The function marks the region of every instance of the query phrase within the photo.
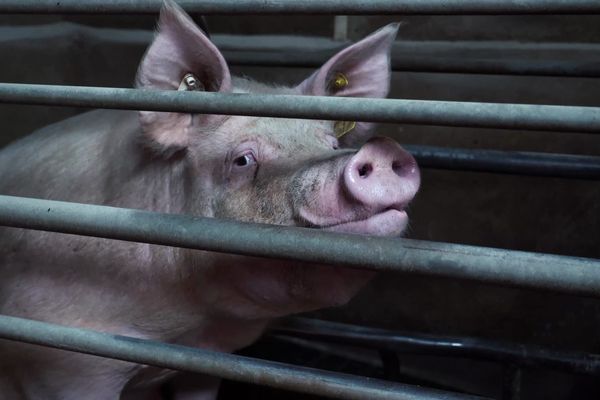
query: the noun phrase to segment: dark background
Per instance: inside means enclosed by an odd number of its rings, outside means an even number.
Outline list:
[[[600,185],[595,181],[423,169],[421,190],[411,209],[410,238],[588,257],[600,258]],[[600,300],[484,285],[466,281],[437,279],[402,274],[382,274],[347,306],[314,313],[321,318],[397,330],[506,340],[547,346],[554,349],[600,353]],[[0,16],[0,81],[9,82],[131,87],[141,54],[150,39],[156,16]],[[391,21],[402,21],[397,44],[434,57],[442,54],[457,57],[542,60],[586,59],[597,60],[600,56],[600,16],[442,16],[420,17],[349,17],[348,38],[355,41]],[[393,72],[392,98],[599,106],[600,79],[402,72]],[[380,125],[380,133],[394,137],[402,143],[447,146],[600,155],[600,136],[591,134],[535,132],[419,126]],[[317,39],[332,39],[334,22],[333,16],[208,16],[208,26],[220,48],[250,51],[271,43],[289,43],[289,52],[304,40],[298,36],[312,36],[311,43],[331,46]],[[444,386],[499,398],[502,385],[502,367],[496,364],[422,356],[400,356],[400,380]],[[383,373],[377,353],[343,349],[338,357],[281,339],[270,338],[247,350],[246,354],[382,377]],[[538,370],[524,370],[522,398],[571,399],[599,398],[600,390],[594,379]],[[0,105],[0,146],[35,129],[85,110],[63,107]],[[280,83],[297,83],[310,73],[311,69],[232,66],[232,72]],[[220,398],[232,398],[243,389],[246,398],[306,398],[302,396],[226,382]],[[255,38],[262,35],[295,35],[285,38]]]

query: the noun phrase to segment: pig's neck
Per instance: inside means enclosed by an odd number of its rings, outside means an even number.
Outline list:
[[[49,297],[71,296],[77,291],[82,300],[68,310],[48,312],[67,323],[77,323],[79,317],[84,316],[86,327],[97,328],[105,326],[106,330],[159,340],[178,341],[226,351],[231,351],[248,344],[256,338],[270,319],[289,314],[337,304],[347,300],[345,278],[333,268],[290,264],[279,261],[179,249],[171,247],[79,237],[66,238],[52,234],[28,233],[32,235],[44,235],[46,248],[30,248],[21,254],[25,266],[37,251],[46,264],[32,269],[32,290],[39,292],[40,281],[44,282]],[[189,171],[184,159],[175,157],[164,159],[154,156],[140,145],[141,135],[136,113],[118,112],[95,112],[73,119],[74,131],[73,135],[49,137],[47,131],[40,137],[48,139],[43,145],[55,147],[57,155],[73,141],[83,143],[66,156],[58,157],[64,164],[32,166],[48,174],[46,181],[59,174],[69,175],[40,193],[38,184],[30,192],[16,194],[163,212],[212,216],[210,205],[202,203],[211,197],[211,188],[203,184],[208,181],[198,175],[201,171]],[[72,267],[64,280],[48,275],[49,263]],[[57,254],[57,260],[50,260],[42,254]],[[94,268],[79,268],[87,264]]]
[[[207,318],[203,322],[197,329],[191,330],[172,340],[181,345],[199,347],[217,351],[232,352],[247,346],[254,342],[258,337],[262,335],[268,324],[268,320],[260,319],[253,320],[218,318]]]
[[[107,134],[107,140],[113,142],[120,142],[118,146],[113,146],[116,153],[111,159],[117,163],[104,166],[110,176],[110,185],[103,193],[110,193],[110,197],[104,199],[104,202],[114,206],[149,210],[158,212],[173,213],[184,213],[185,181],[185,166],[181,157],[173,156],[165,158],[154,152],[148,147],[140,144],[143,139],[139,127],[135,123],[123,137],[117,137],[124,132],[112,131]]]
[[[133,311],[136,335],[222,351],[234,351],[251,343],[261,334],[272,315],[247,304],[245,294],[232,291],[230,281],[215,281],[215,275],[221,275],[217,271],[231,262],[229,257],[212,253],[184,250],[168,247],[139,244],[153,270],[144,272],[153,275],[145,282],[152,287],[135,294],[138,310]],[[140,129],[132,125],[127,135],[121,136],[122,132],[109,132],[106,140],[121,143],[114,158],[121,160],[118,167],[104,166],[112,175],[110,186],[127,190],[116,190],[103,203],[113,206],[144,209],[159,212],[212,216],[210,205],[205,199],[210,199],[211,188],[197,186],[198,181],[207,182],[194,171],[190,171],[183,158],[175,156],[162,160],[140,145]],[[139,259],[126,262],[137,263]],[[171,310],[166,315],[162,310]],[[155,314],[156,318],[148,317]]]

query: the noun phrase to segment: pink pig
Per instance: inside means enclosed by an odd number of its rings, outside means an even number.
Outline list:
[[[335,122],[253,117],[103,110],[86,113],[45,128],[0,151],[0,194],[32,197],[322,229],[339,232],[385,236],[399,236],[407,225],[406,207],[418,190],[420,179],[416,161],[391,138],[368,139],[372,125],[360,122],[337,140]],[[371,271],[239,256],[3,227],[0,231],[0,313],[78,327],[229,352],[253,343],[273,318],[345,303],[374,275]],[[337,54],[297,87],[275,87],[231,75],[223,56],[184,12],[169,1],[160,14],[160,30],[140,65],[136,83],[140,89],[202,90],[226,93],[254,93],[372,97],[386,97],[390,80],[390,50],[398,25],[389,25]],[[119,399],[126,386],[131,398],[146,398],[171,371],[98,357],[0,340],[0,391],[2,399]],[[210,398],[216,391],[208,387],[195,398]],[[359,150],[346,148],[367,141]]]

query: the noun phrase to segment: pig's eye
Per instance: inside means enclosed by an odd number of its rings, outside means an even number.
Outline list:
[[[250,166],[257,163],[254,155],[250,152],[248,152],[238,157],[233,160],[233,163],[235,167],[245,167]]]
[[[228,182],[234,185],[241,185],[252,181],[255,179],[258,172],[259,166],[254,150],[249,147],[246,142],[237,149],[226,159],[228,164],[226,173]]]

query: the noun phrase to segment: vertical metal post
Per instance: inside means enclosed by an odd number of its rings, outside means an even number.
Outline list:
[[[383,349],[379,349],[379,355],[381,359],[383,368],[384,376],[386,380],[395,381],[400,381],[401,375],[401,363],[397,353],[394,351]]]
[[[348,41],[348,21],[349,19],[347,15],[339,15],[334,17],[334,29],[333,36],[334,40],[339,41]]]
[[[516,365],[510,364],[505,366],[503,374],[502,400],[521,400],[521,389],[522,373],[522,369]]]

